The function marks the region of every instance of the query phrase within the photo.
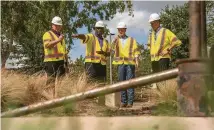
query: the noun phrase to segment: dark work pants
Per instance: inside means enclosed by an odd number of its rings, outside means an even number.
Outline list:
[[[63,76],[65,73],[64,60],[59,60],[61,61],[51,61],[45,62],[45,70],[48,76],[48,79],[47,84],[48,84],[52,82],[56,82],[55,81],[56,76]]]
[[[163,58],[158,61],[152,61],[152,70],[154,73],[157,72],[163,71],[169,69],[169,67],[170,59],[168,58]]]
[[[85,65],[86,74],[90,77],[89,78],[98,80],[104,82],[106,77],[106,65],[102,65],[101,63],[96,63],[86,62]]]
[[[118,68],[118,75],[119,81],[123,81],[131,79],[135,77],[135,65],[126,65],[122,64],[124,65],[119,65]],[[133,104],[134,98],[134,88],[132,88],[122,91],[121,92],[121,103],[125,104],[129,103],[127,104]]]

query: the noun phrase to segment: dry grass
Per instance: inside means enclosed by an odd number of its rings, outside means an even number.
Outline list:
[[[73,94],[77,93],[82,92],[93,89],[99,86],[99,83],[93,82],[88,81],[88,79],[85,73],[81,73],[77,75],[72,75],[72,72],[69,73],[69,74],[64,77],[62,78],[64,79],[59,80],[59,81],[56,86],[57,86],[57,93],[59,94],[56,94],[60,97]]]
[[[158,89],[154,89],[153,92],[158,103],[167,103],[175,105],[177,104],[177,98],[176,94],[177,84],[176,79],[171,79],[173,80],[169,80],[162,82],[157,83]]]
[[[1,79],[2,77],[1,86],[1,104],[3,109],[8,108],[9,105],[13,104],[17,104],[23,106],[31,104],[38,102],[44,101],[44,90],[49,86],[46,86],[46,76],[44,71],[42,71],[32,75],[28,75],[19,73],[12,71],[1,71]],[[71,72],[64,77],[58,80],[56,84],[57,92],[58,97],[61,97],[66,96],[80,92],[86,91],[97,87],[100,84],[96,83],[92,83],[87,82],[87,78],[85,74],[86,73],[77,74],[73,75],[71,70]]]
[[[1,74],[2,78],[1,76],[1,103],[2,107],[7,106],[11,103],[15,103],[19,104],[23,103],[24,97],[24,93],[27,89],[27,82],[25,82],[27,78],[27,75],[17,74],[12,71],[3,71]]]

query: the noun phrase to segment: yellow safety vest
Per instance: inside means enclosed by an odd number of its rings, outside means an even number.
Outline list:
[[[44,62],[53,61],[57,61],[64,60],[65,53],[66,55],[67,53],[65,42],[63,38],[63,41],[61,43],[57,43],[53,48],[49,48],[45,47],[48,42],[57,40],[58,38],[54,32],[50,31],[46,32],[43,36],[43,40],[44,52]]]
[[[86,39],[81,43],[86,44],[86,51],[85,62],[97,63],[101,63],[102,65],[106,65],[107,60],[106,57],[106,56],[99,54],[96,53],[96,51],[101,51],[101,50],[105,52],[109,52],[110,51],[109,48],[108,41],[105,39],[103,39],[103,44],[102,49],[99,43],[99,41],[97,37],[93,34],[87,34],[85,35]]]
[[[159,33],[155,41],[155,33],[153,30],[148,39],[148,44],[151,46],[149,46],[151,58],[151,61],[158,61],[163,58],[170,58],[171,60],[171,55],[169,54],[162,56],[160,56],[161,52],[168,51],[166,50],[172,46],[176,45],[177,46],[181,45],[181,41],[178,39],[177,38],[170,30],[163,28],[162,27],[159,31]]]
[[[131,37],[128,37],[124,46],[123,48],[121,41],[119,40],[120,39],[116,40],[116,42],[111,45],[113,45],[112,47],[114,51],[115,51],[113,60],[113,64],[118,65],[120,64],[135,65],[135,56],[140,54],[140,53],[137,46],[136,40]]]

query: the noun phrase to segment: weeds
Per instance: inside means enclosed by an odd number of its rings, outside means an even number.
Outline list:
[[[44,90],[49,86],[46,86],[46,82],[47,80],[46,75],[44,71],[41,71],[32,75],[28,75],[19,73],[12,71],[2,71],[1,74],[2,78],[1,87],[1,99],[2,111],[8,110],[9,109],[13,109],[17,107],[24,106],[39,102],[46,100],[48,100],[43,97],[50,97],[52,96],[47,93],[43,93],[45,92]],[[58,79],[56,83],[57,93],[58,97],[68,96],[69,95],[77,93],[86,91],[97,87],[98,85],[97,83],[87,82],[88,79],[85,73],[74,74],[73,75],[71,70],[70,73],[67,74],[63,77]]]
[[[152,93],[154,94],[157,106],[155,110],[153,110],[152,114],[155,115],[162,115],[173,116],[177,115],[177,96],[176,92],[177,88],[177,84],[175,79],[171,79],[173,80],[169,80],[157,83],[158,89],[154,89]]]

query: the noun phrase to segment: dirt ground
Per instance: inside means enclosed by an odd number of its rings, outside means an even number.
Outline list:
[[[145,92],[143,95],[144,96],[136,94],[135,96],[135,100],[134,104],[132,108],[124,108],[122,109],[118,107],[113,108],[102,105],[100,105],[97,103],[95,98],[93,99],[89,99],[66,105],[65,105],[61,107],[43,111],[28,115],[26,116],[48,116],[46,117],[53,116],[111,116],[134,116],[151,115],[153,107],[154,108],[155,108],[155,104],[149,97],[148,93]]]
[[[49,110],[45,110],[41,112],[38,112],[33,114],[27,115],[28,117],[31,116],[43,116],[47,117],[52,116],[110,116],[108,117],[115,116],[135,116],[141,115],[139,116],[146,115],[151,115],[152,109],[153,106],[149,103],[136,102],[134,103],[139,105],[137,106],[134,105],[132,108],[124,108],[122,109],[118,107],[119,108],[113,108],[102,105],[99,105],[97,104],[95,99],[89,99],[87,100],[81,101],[77,103],[63,106],[63,107],[56,108]],[[140,104],[143,107],[139,107]]]

